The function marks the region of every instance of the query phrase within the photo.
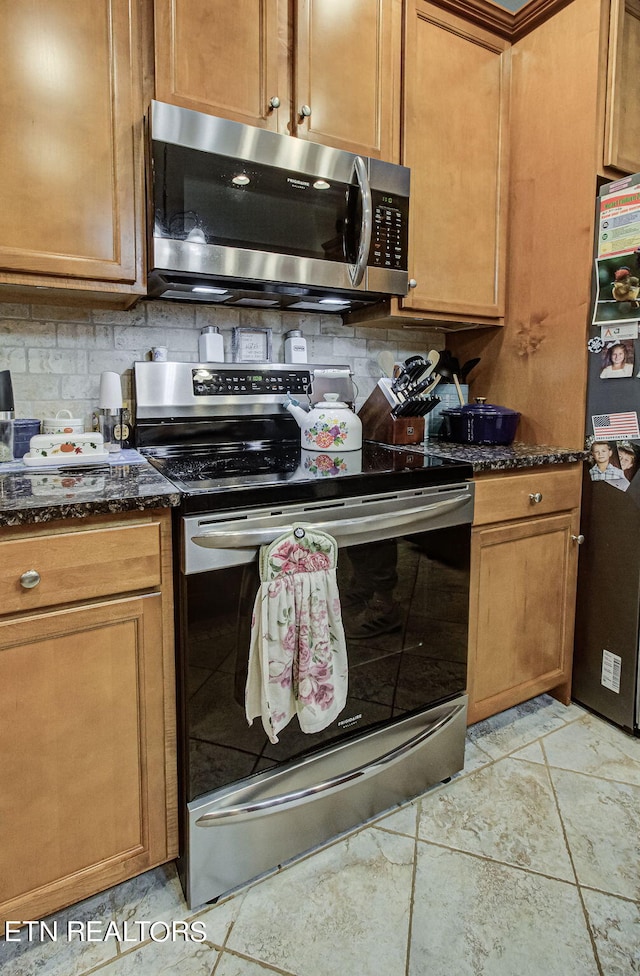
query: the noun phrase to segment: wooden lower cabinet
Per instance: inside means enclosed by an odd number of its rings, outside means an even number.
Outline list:
[[[166,560],[163,582],[169,591],[134,593],[25,614],[14,614],[0,619],[0,835],[0,930],[4,921],[39,919],[176,856],[176,829],[174,683],[170,585]],[[44,555],[48,544],[93,534],[74,531],[40,538]],[[120,531],[128,543],[130,526],[113,529],[116,540]],[[32,537],[23,541],[31,560]]]
[[[569,700],[578,553],[580,480],[580,465],[569,469],[493,477],[477,484],[476,520],[472,533],[469,663],[468,683],[470,724],[551,690],[567,704]],[[497,516],[497,501],[504,497],[499,522]]]

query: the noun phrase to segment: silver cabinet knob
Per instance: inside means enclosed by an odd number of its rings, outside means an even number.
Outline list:
[[[303,118],[309,117],[311,114],[311,109],[308,105],[304,104],[300,108],[299,113],[300,111],[300,117]]]
[[[415,278],[410,278],[408,284],[408,288],[412,289],[417,287],[417,282]]]
[[[529,496],[531,504],[537,504],[543,501],[543,495],[539,492],[534,493],[530,493]]]
[[[571,540],[579,545],[584,544],[582,543],[586,540],[583,534],[578,534],[580,535],[571,535]]]
[[[34,569],[24,572],[20,578],[20,583],[25,589],[30,589],[36,586],[40,583],[41,579],[40,574]]]
[[[276,95],[270,99],[269,104],[269,109],[276,109],[280,107],[281,102],[278,96]]]

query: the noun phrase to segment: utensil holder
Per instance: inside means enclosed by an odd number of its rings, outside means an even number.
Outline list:
[[[424,417],[393,417],[391,413],[392,405],[378,385],[372,392],[358,412],[363,425],[363,435],[366,439],[378,441],[396,446],[414,445],[421,444],[424,439],[425,421]]]

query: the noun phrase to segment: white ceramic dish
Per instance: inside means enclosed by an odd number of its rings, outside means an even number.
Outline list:
[[[108,460],[110,456],[108,452],[100,452],[102,453],[82,454],[64,454],[58,453],[51,456],[36,455],[29,453],[24,455],[23,460],[25,465],[33,467],[48,466],[65,467],[73,465],[90,465],[102,463]]]
[[[57,458],[66,462],[70,457],[75,456],[89,457],[105,453],[103,434],[95,432],[74,434],[41,434],[33,436],[30,441],[28,457]]]
[[[66,497],[88,491],[102,491],[105,487],[106,480],[104,475],[89,475],[84,473],[76,475],[65,475],[52,473],[44,474],[30,473],[29,477],[31,485],[31,491],[34,496],[49,496],[62,495]]]

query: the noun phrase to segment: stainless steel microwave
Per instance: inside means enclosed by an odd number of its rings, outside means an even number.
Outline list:
[[[149,120],[153,228],[149,240],[149,297],[303,311],[342,312],[374,303],[391,295],[405,295],[408,287],[407,256],[410,173],[407,168],[323,146],[153,100]]]

